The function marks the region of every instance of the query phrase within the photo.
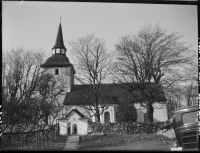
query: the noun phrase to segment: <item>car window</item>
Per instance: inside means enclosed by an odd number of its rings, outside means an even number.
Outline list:
[[[192,111],[194,112],[190,112],[182,114],[183,123],[186,124],[191,123],[198,122],[197,113],[197,111]]]

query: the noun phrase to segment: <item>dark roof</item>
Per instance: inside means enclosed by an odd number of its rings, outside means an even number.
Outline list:
[[[138,84],[134,84],[128,83],[130,84],[101,84],[99,90],[99,103],[106,104],[117,104],[121,101],[127,100],[125,101],[130,101],[133,103],[146,101],[146,100],[137,89],[138,86]],[[83,105],[91,103],[92,100],[93,102],[94,97],[91,91],[91,85],[75,85],[72,87],[72,91],[67,93],[66,94],[63,104],[66,105]],[[162,102],[166,101],[166,100],[165,96],[160,86],[159,87],[152,84],[152,90],[156,90],[157,93],[155,94],[153,98],[155,102]],[[129,92],[133,90],[133,87],[136,88],[133,93]]]
[[[60,54],[53,54],[52,56],[47,59],[45,63],[40,66],[43,67],[53,67],[66,66],[70,66],[71,65],[68,58],[64,55]]]
[[[72,66],[73,67],[72,63],[71,65],[69,61],[69,60],[65,55],[59,54],[54,54],[50,57],[49,57],[45,63],[40,66],[43,67],[68,67]]]
[[[81,118],[86,118],[83,114],[76,109],[73,109],[73,111],[72,109],[68,115],[67,114],[65,118],[69,117],[70,116],[72,112],[76,112]]]
[[[54,47],[51,49],[58,48],[64,48],[66,51],[66,47],[65,49],[63,38],[62,31],[61,23],[60,23],[57,35],[56,41]]]

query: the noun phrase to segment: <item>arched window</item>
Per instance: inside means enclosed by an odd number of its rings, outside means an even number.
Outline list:
[[[110,113],[109,112],[105,112],[104,115],[104,121],[105,123],[110,122]]]

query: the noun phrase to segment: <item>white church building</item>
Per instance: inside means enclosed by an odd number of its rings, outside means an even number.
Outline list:
[[[65,95],[61,97],[59,101],[63,104],[64,108],[62,111],[62,115],[58,118],[60,129],[60,135],[67,135],[78,134],[83,135],[88,133],[89,123],[91,122],[95,122],[96,120],[95,116],[91,117],[92,113],[87,111],[88,110],[84,108],[90,106],[89,99],[92,97],[90,89],[90,85],[86,85],[74,84],[74,80],[75,70],[73,66],[70,62],[66,54],[67,49],[66,49],[64,44],[61,23],[60,23],[55,44],[52,49],[52,56],[47,59],[45,63],[40,66],[48,73],[53,74],[56,78],[63,77],[67,83],[66,89],[65,91]],[[101,84],[101,88],[100,93],[101,95],[100,104],[106,106],[106,108],[100,116],[100,123],[110,122],[115,123],[117,122],[116,113],[118,107],[118,103],[123,99],[129,97],[128,99],[132,102],[137,110],[138,122],[144,122],[145,118],[146,108],[141,105],[141,101],[144,101],[141,95],[136,96],[136,98],[129,98],[131,97],[126,87],[122,84],[112,83],[114,84]],[[166,99],[163,93],[159,95],[155,96],[154,104],[153,102],[154,112],[153,116],[155,122],[162,121],[167,121],[167,111],[165,103]]]

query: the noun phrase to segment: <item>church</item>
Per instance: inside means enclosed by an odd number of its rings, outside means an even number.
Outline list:
[[[59,98],[59,102],[63,105],[63,109],[58,116],[57,121],[59,122],[60,132],[61,135],[68,135],[77,134],[81,135],[88,134],[89,124],[91,122],[95,122],[97,118],[93,115],[92,117],[92,112],[87,110],[86,108],[91,106],[86,99],[90,97],[91,91],[87,89],[91,86],[89,85],[74,84],[75,75],[76,71],[66,55],[67,50],[65,47],[63,38],[61,22],[60,22],[57,35],[55,44],[52,49],[52,56],[47,59],[45,63],[40,66],[45,70],[45,73],[49,73],[53,75],[58,79],[62,78],[67,84],[65,88],[65,94]],[[102,111],[100,118],[100,122],[103,123],[109,122],[116,123],[117,119],[116,115],[118,107],[119,102],[125,100],[131,100],[133,103],[137,111],[137,117],[138,115],[137,122],[145,122],[146,108],[140,104],[145,102],[141,95],[137,95],[134,99],[128,91],[122,84],[113,83],[111,84],[101,84],[101,88],[100,92],[101,94],[106,93],[106,96],[105,96],[99,100],[101,105],[105,107],[99,110]],[[154,109],[154,122],[161,121],[166,121],[168,118],[166,104],[165,105],[166,99],[163,93],[155,96],[153,105]]]

